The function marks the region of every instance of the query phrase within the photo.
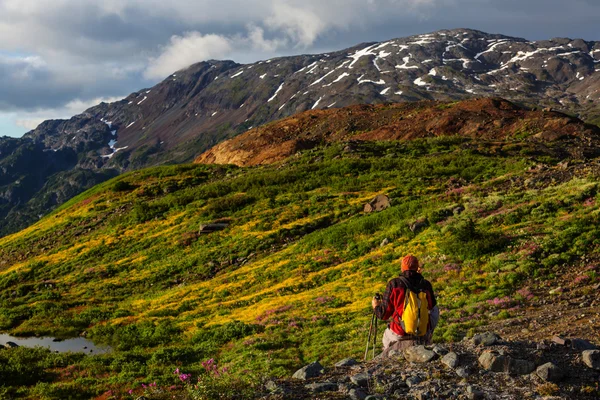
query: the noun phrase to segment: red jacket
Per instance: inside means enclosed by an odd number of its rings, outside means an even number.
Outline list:
[[[388,326],[393,332],[400,336],[404,336],[405,332],[399,322],[403,312],[406,288],[405,282],[399,277],[388,282],[381,304],[374,309],[375,313],[378,318],[382,320],[387,320],[391,318]],[[426,294],[428,303],[428,309],[431,311],[436,304],[436,301],[431,283],[423,278],[418,272],[409,270],[402,273],[402,277],[407,278],[411,285],[423,288]]]

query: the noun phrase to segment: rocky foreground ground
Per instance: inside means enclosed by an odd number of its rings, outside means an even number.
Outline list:
[[[392,353],[389,358],[378,357],[366,362],[358,362],[352,359],[342,360],[331,368],[323,368],[318,361],[304,367],[295,373],[292,379],[273,380],[266,382],[264,399],[358,399],[362,400],[387,399],[531,399],[600,399],[600,352],[597,345],[583,339],[568,339],[555,337],[539,341],[506,341],[495,333],[489,332],[452,344],[414,347],[403,352]]]

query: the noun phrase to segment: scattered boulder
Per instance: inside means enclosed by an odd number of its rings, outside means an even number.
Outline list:
[[[352,358],[346,358],[342,360],[335,364],[335,367],[350,367],[358,364],[358,362]]]
[[[508,367],[506,373],[513,375],[523,375],[531,373],[535,370],[535,363],[531,361],[518,359],[509,358],[508,357],[509,362]]]
[[[5,347],[8,348],[15,348],[19,347],[19,345],[11,341],[7,342],[6,341]]]
[[[590,368],[597,370],[600,370],[600,350],[587,350],[582,352],[582,359],[585,364]]]
[[[458,376],[462,378],[466,378],[470,376],[471,374],[467,368],[464,367],[460,367],[456,369],[455,372]]]
[[[503,372],[512,375],[523,375],[531,373],[535,370],[535,365],[533,362],[526,360],[516,359],[490,351],[485,351],[479,358],[479,363],[487,370],[494,372]]]
[[[553,382],[557,382],[561,380],[564,376],[562,370],[552,362],[548,362],[540,366],[536,370],[536,374],[542,379],[546,381]]]
[[[454,352],[450,352],[444,356],[441,360],[443,364],[452,369],[455,369],[459,364],[459,360],[458,355]]]
[[[364,206],[364,213],[378,212],[388,208],[391,206],[390,198],[386,195],[379,194],[372,200]]]
[[[199,232],[199,234],[206,234],[211,233],[225,229],[230,225],[227,223],[208,223],[210,224],[206,224],[200,225]]]
[[[486,333],[482,333],[474,335],[472,339],[473,344],[476,345],[491,346],[496,344],[500,342],[501,341],[501,337],[495,333],[491,332],[484,332]]]
[[[361,373],[350,377],[351,382],[358,386],[363,387],[367,387],[368,385],[369,377],[367,373]]]
[[[413,346],[408,348],[403,351],[403,354],[406,360],[410,362],[423,363],[429,362],[436,357],[436,353],[428,349],[422,345],[417,346]]]
[[[505,356],[494,353],[494,352],[487,351],[482,353],[478,360],[482,367],[488,371],[497,372],[504,372],[507,361]]]
[[[338,389],[338,384],[330,382],[325,382],[321,383],[313,383],[306,385],[304,387],[314,393],[328,392],[333,391],[337,391]]]
[[[293,378],[297,379],[304,380],[320,376],[324,371],[323,366],[317,361],[313,362],[300,369],[293,374]]]
[[[411,231],[412,232],[416,234],[417,233],[424,229],[426,226],[427,228],[427,220],[425,219],[419,219],[410,224],[409,223],[409,228]]]

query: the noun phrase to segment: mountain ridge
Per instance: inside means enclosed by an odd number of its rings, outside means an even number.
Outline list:
[[[600,79],[596,65],[600,60],[600,42],[561,38],[532,42],[524,39],[466,29],[454,29],[354,46],[347,49],[320,54],[281,57],[244,65],[229,61],[205,61],[176,72],[153,87],[134,92],[121,101],[95,106],[69,120],[47,121],[15,142],[4,137],[0,141],[21,147],[24,159],[33,155],[28,146],[39,146],[50,163],[65,164],[60,170],[43,172],[41,178],[23,188],[24,177],[41,175],[31,168],[14,168],[19,162],[0,152],[0,170],[4,184],[0,189],[0,234],[14,231],[33,222],[69,197],[111,176],[127,171],[160,164],[188,162],[216,144],[262,124],[306,110],[339,107],[364,103],[407,102],[421,100],[456,100],[474,97],[499,96],[518,103],[549,106],[576,114],[591,122],[598,118]],[[63,175],[89,176],[89,185],[83,180],[66,190],[60,183]],[[65,163],[61,158],[66,154],[77,161]],[[51,191],[65,192],[65,197],[56,198]],[[56,185],[43,184],[53,175]]]

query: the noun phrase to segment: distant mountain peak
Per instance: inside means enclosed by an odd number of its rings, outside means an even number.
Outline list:
[[[518,103],[547,106],[579,115],[584,119],[591,120],[600,116],[600,42],[563,38],[535,41],[467,29],[450,29],[380,42],[360,44],[347,49],[320,54],[280,57],[248,64],[214,60],[200,62],[175,72],[153,87],[134,92],[121,101],[100,104],[69,120],[47,121],[18,141],[6,141],[6,147],[25,159],[31,155],[33,146],[47,157],[68,157],[64,160],[46,160],[59,169],[50,171],[69,171],[75,168],[102,175],[107,171],[120,172],[164,163],[188,162],[217,143],[269,122],[305,111],[369,104],[412,102],[422,100],[459,100],[473,98],[499,96]],[[16,181],[22,182],[24,170],[14,169],[20,162],[13,157],[9,161],[3,152],[0,156],[0,179],[7,195],[0,200],[8,204],[0,210],[0,216],[5,218],[13,210],[26,208],[29,201],[43,190],[46,175],[39,176],[28,190],[13,190]],[[51,195],[36,211],[37,216],[60,203]]]

